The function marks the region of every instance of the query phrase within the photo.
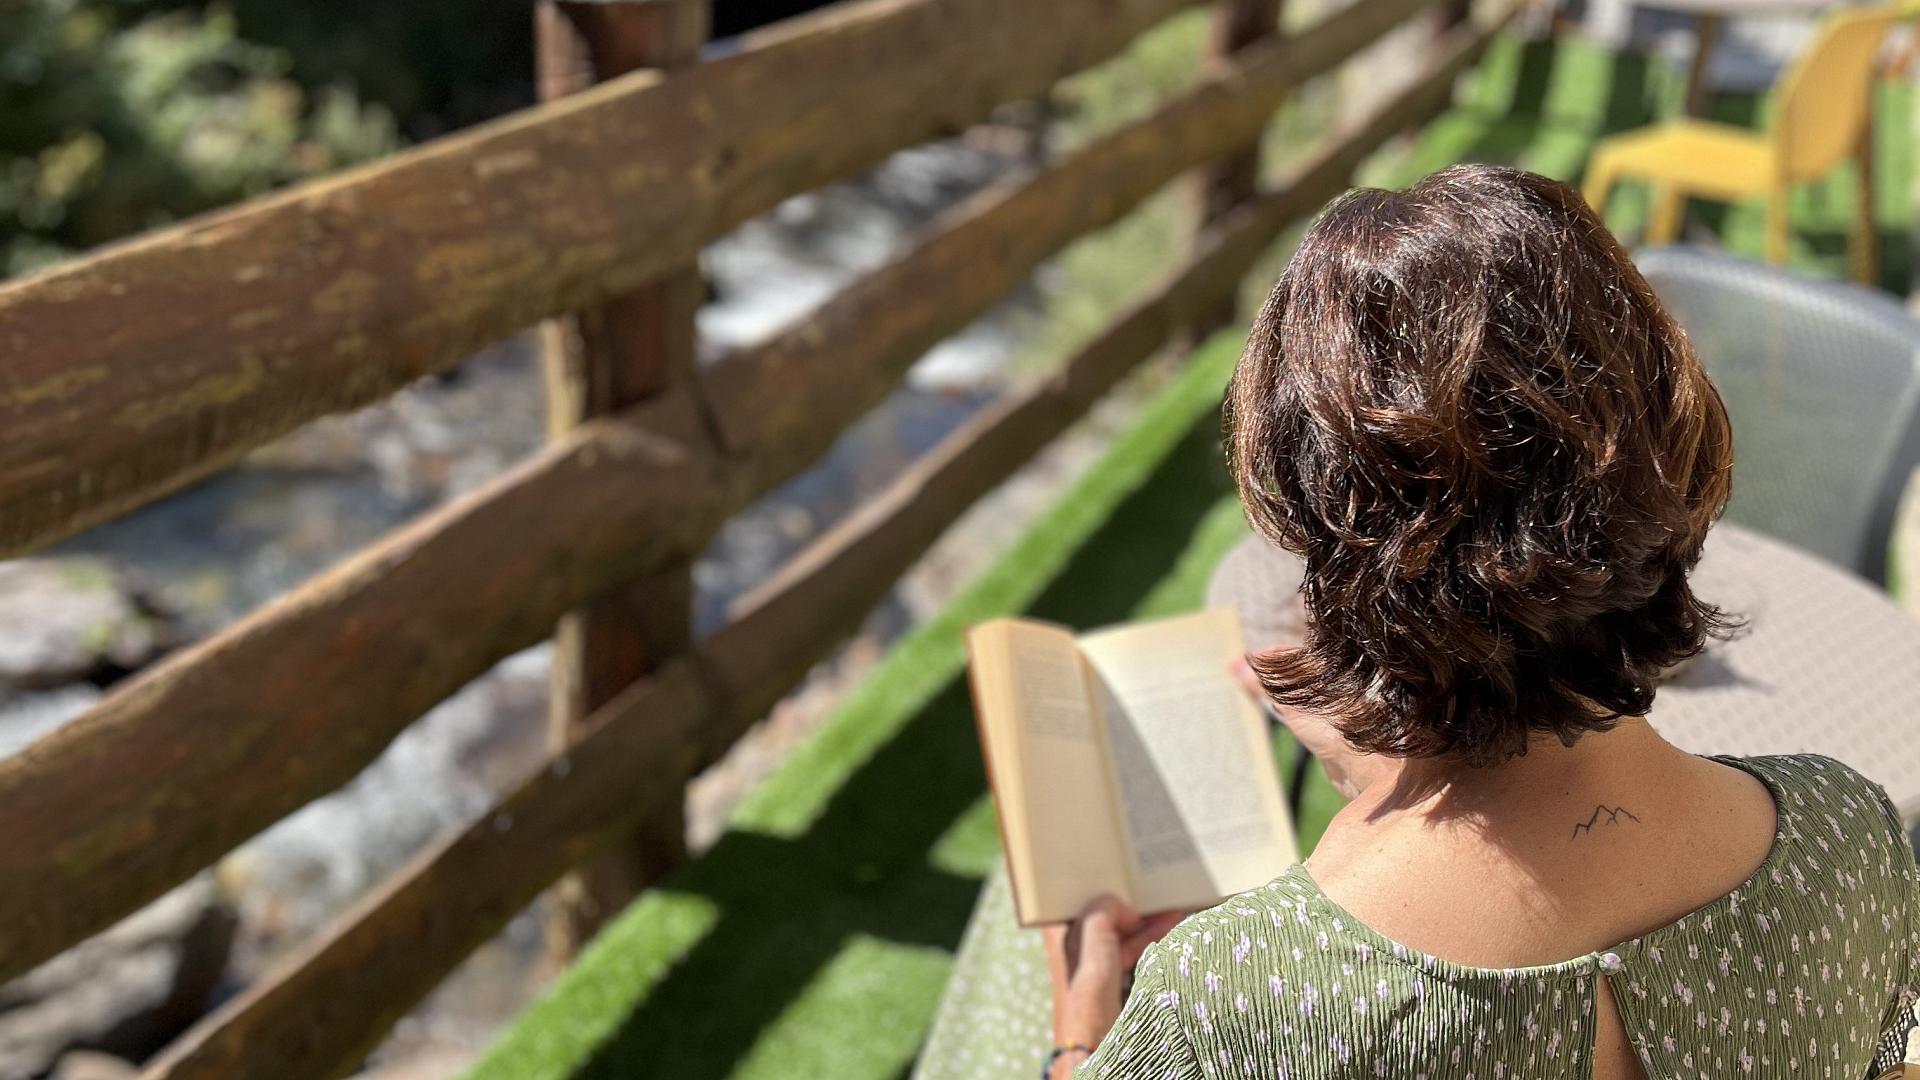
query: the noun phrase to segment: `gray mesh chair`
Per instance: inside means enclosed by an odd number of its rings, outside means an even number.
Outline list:
[[[1817,280],[1711,251],[1669,246],[1638,253],[1637,264],[1663,302],[1685,328],[1728,406],[1734,428],[1736,466],[1728,518],[1793,544],[1883,585],[1887,582],[1889,542],[1901,493],[1920,462],[1920,323],[1887,295],[1845,282]]]

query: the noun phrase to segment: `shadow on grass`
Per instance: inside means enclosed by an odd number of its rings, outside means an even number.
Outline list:
[[[1613,55],[1609,64],[1608,92],[1598,116],[1599,132],[1612,133],[1653,122],[1657,112],[1653,89],[1651,60],[1645,53],[1630,52]]]
[[[1562,169],[1549,169],[1568,182],[1578,183],[1593,142],[1601,136],[1653,122],[1658,117],[1654,63],[1642,53],[1602,54],[1588,47],[1570,55],[1559,42],[1522,42],[1504,85],[1482,88],[1475,94],[1480,125],[1477,135],[1451,155],[1457,160],[1542,167],[1532,159],[1545,140],[1583,144]]]
[[[1643,52],[1598,53],[1598,64],[1584,56],[1569,67],[1564,45],[1548,40],[1523,42],[1510,86],[1500,91],[1508,118],[1609,133],[1653,122],[1658,114],[1652,59]],[[1604,93],[1596,102],[1591,95],[1591,83],[1604,83]],[[1563,68],[1568,70],[1559,83],[1572,85],[1556,85],[1555,73]],[[1587,53],[1599,52],[1588,46]]]
[[[1511,88],[1508,109],[1510,115],[1540,117],[1548,101],[1555,65],[1559,52],[1551,41],[1530,41],[1523,44]]]
[[[1575,160],[1565,162],[1562,179],[1578,183],[1593,143],[1603,137],[1681,116],[1673,102],[1673,75],[1645,52],[1612,52],[1590,45],[1549,40],[1518,43],[1513,59],[1487,68],[1501,79],[1499,85],[1478,88],[1472,109],[1481,116],[1483,127],[1478,137],[1460,150],[1459,160],[1521,164],[1546,141],[1586,145]],[[1708,99],[1706,119],[1753,129],[1761,122],[1765,98],[1752,93],[1722,93]]]
[[[936,842],[986,791],[965,679],[955,678],[849,779],[806,833],[790,839],[734,830],[663,887],[706,897],[720,910],[719,922],[573,1075],[598,1078],[652,1076],[713,1080],[731,1074],[755,1043],[854,935],[950,950],[957,943],[981,882],[937,869],[927,859]],[[1028,609],[1029,615],[1084,628],[1123,620],[1174,566],[1201,521],[1229,488],[1220,459],[1218,416],[1210,413],[1194,426],[1143,485],[1124,500]]]

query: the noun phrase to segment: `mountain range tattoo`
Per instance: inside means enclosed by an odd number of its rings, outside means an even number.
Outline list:
[[[1603,804],[1597,805],[1593,814],[1587,822],[1574,824],[1571,839],[1577,839],[1583,831],[1590,831],[1605,816],[1604,824],[1617,825],[1622,817],[1637,823],[1641,820],[1622,806],[1609,807]]]

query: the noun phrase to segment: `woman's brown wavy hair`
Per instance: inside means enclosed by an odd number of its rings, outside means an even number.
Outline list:
[[[1463,165],[1436,172],[1405,191],[1357,190],[1335,201],[1305,236],[1257,319],[1233,380],[1227,410],[1228,456],[1250,521],[1263,536],[1304,558],[1308,634],[1302,648],[1253,658],[1256,670],[1276,701],[1328,716],[1358,750],[1402,757],[1452,756],[1488,765],[1522,754],[1536,732],[1568,743],[1649,709],[1662,670],[1696,653],[1725,620],[1693,594],[1686,578],[1730,492],[1731,432],[1723,404],[1688,342],[1609,231],[1573,189],[1518,169]]]

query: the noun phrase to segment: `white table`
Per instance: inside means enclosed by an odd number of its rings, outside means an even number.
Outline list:
[[[1715,527],[1693,580],[1699,596],[1747,619],[1747,627],[1731,641],[1715,642],[1660,687],[1648,719],[1671,741],[1697,753],[1759,754],[1817,752],[1837,757],[1883,785],[1909,821],[1920,816],[1920,622],[1903,613],[1882,592],[1851,574],[1779,541],[1724,523]],[[1301,572],[1297,560],[1250,535],[1223,558],[1209,586],[1209,602],[1239,609],[1250,647],[1255,649],[1298,640],[1302,626],[1297,594]]]
[[[1845,6],[1846,0],[1631,0],[1636,6],[1691,15],[1694,23],[1695,38],[1687,85],[1686,110],[1689,115],[1702,116],[1706,105],[1706,78],[1713,51],[1718,42],[1723,20],[1730,17],[1803,15],[1819,13]]]

